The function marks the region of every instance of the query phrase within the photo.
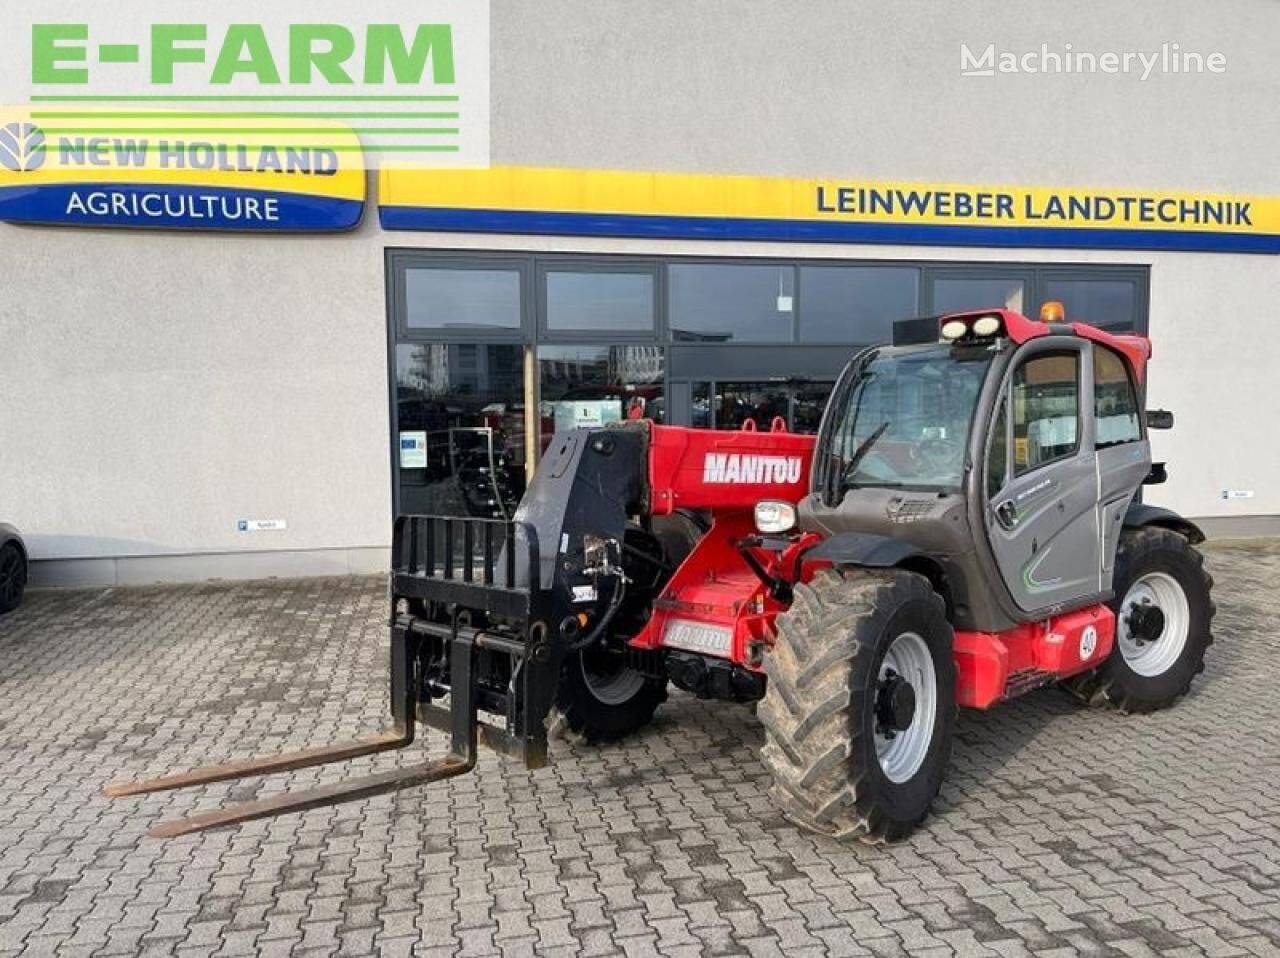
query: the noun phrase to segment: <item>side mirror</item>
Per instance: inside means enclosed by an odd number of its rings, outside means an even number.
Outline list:
[[[1149,429],[1165,430],[1173,428],[1174,422],[1174,414],[1168,410],[1158,409],[1156,410],[1146,410],[1146,424]]]
[[[1165,483],[1168,478],[1166,463],[1162,462],[1153,462],[1147,475],[1143,480],[1143,485],[1156,485]]]

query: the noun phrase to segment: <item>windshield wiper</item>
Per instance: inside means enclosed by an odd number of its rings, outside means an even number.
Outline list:
[[[854,451],[845,465],[843,472],[846,478],[852,477],[855,473],[862,460],[889,427],[891,422],[886,420],[873,432],[865,439],[859,445]]]

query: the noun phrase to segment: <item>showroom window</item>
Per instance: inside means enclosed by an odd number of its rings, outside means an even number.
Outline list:
[[[912,267],[877,266],[805,265],[798,270],[801,304],[799,338],[804,342],[857,343],[872,344],[891,341],[893,321],[919,316],[918,294],[920,282],[920,270]]]
[[[396,453],[401,512],[458,515],[508,519],[525,488],[525,447],[522,346],[502,344],[398,344],[395,349],[395,412],[398,431]]]
[[[728,343],[757,342],[792,342],[795,310],[795,266],[694,263],[676,263],[667,267],[669,294],[669,319],[672,341],[680,342]]]
[[[1147,267],[921,260],[770,259],[396,249],[387,251],[392,477],[395,510],[509,518],[524,489],[527,474],[557,427],[616,421],[633,413],[680,426],[737,428],[749,420],[765,429],[780,415],[792,431],[815,432],[836,377],[859,347],[891,340],[895,321],[1002,304],[1034,314],[1044,299],[1061,299],[1070,319],[1086,319],[1114,330],[1146,331],[1149,276]],[[1107,379],[1107,409],[1122,384]],[[1029,452],[1026,433],[1009,458]]]
[[[540,345],[537,350],[541,399],[540,417],[544,448],[555,431],[569,428],[597,426],[630,418],[650,418],[657,422],[665,422],[663,348],[655,345],[580,346]]]
[[[545,298],[542,305],[542,330],[549,334],[596,332],[613,337],[653,337],[656,330],[656,269],[570,269],[552,267],[541,272]]]
[[[522,320],[521,275],[519,269],[487,268],[415,268],[407,269],[404,276],[405,318],[407,326],[412,329],[448,330],[455,332],[502,329],[519,330]]]
[[[1050,272],[1044,279],[1044,299],[1061,301],[1068,319],[1088,323],[1113,332],[1133,331],[1138,328],[1136,320],[1142,310],[1140,305],[1145,291],[1145,275],[1141,273],[1100,275],[1060,275]]]
[[[1032,278],[1024,272],[1010,272],[1005,274],[989,269],[958,272],[935,270],[931,278],[931,314],[995,307],[1026,313],[1028,309],[1028,290]],[[1039,309],[1037,303],[1032,313]]]

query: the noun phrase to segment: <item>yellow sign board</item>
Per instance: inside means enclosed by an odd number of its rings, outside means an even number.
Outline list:
[[[380,216],[384,228],[642,237],[996,246],[1202,250],[1280,253],[1280,196],[1162,191],[889,182],[832,178],[801,178],[508,167],[467,170],[386,168],[380,172]]]

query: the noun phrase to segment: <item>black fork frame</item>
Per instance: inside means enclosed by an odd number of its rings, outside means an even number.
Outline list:
[[[547,749],[545,721],[554,700],[562,650],[552,639],[550,595],[539,586],[540,556],[536,531],[526,523],[430,516],[402,516],[396,520],[392,546],[390,696],[393,728],[354,741],[227,764],[103,789],[112,798],[300,769],[412,745],[417,721],[450,733],[450,748],[445,757],[312,789],[280,795],[157,824],[148,831],[153,837],[170,837],[373,796],[464,774],[476,766],[478,739],[536,769],[545,764]],[[477,651],[511,657],[507,690],[487,690],[488,698],[505,702],[505,728],[479,719]],[[421,700],[424,646],[428,640],[445,641],[449,659],[449,706]],[[499,626],[473,628],[462,612],[479,612]],[[415,613],[425,609],[446,609],[445,621]]]

